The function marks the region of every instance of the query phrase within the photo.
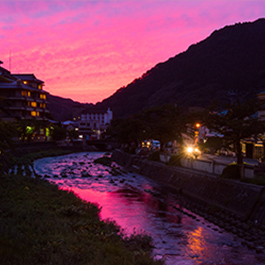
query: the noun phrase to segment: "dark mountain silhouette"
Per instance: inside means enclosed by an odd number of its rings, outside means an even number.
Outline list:
[[[71,120],[74,118],[75,112],[78,113],[83,109],[93,106],[93,104],[84,104],[74,101],[70,99],[63,98],[49,94],[47,94],[47,98],[49,102],[48,107],[50,111],[53,120],[60,121]]]
[[[176,103],[185,107],[191,106],[206,107],[214,100],[223,101],[227,101],[232,95],[250,97],[265,89],[265,19],[260,19],[254,22],[241,23],[225,27],[219,30],[214,31],[208,38],[196,44],[192,45],[184,52],[179,54],[165,62],[157,64],[155,67],[148,71],[140,78],[136,79],[125,87],[121,88],[110,97],[95,105],[95,108],[105,108],[110,107],[114,112],[115,117],[124,117],[150,107],[167,103]]]

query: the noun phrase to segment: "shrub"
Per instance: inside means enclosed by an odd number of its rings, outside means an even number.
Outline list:
[[[253,178],[241,178],[240,181],[246,183],[254,184],[258,185],[265,186],[265,179],[261,177],[255,177]]]
[[[152,153],[151,153],[149,157],[149,160],[156,161],[160,161],[160,151],[156,151]]]
[[[241,177],[240,173],[240,169],[238,165],[236,164],[231,164],[227,166],[226,166],[223,171],[220,177],[222,178],[231,179],[238,179],[238,181]]]
[[[99,158],[94,160],[94,163],[103,164],[101,165],[107,166],[111,166],[112,161],[110,157],[104,156]]]
[[[178,153],[177,155],[172,155],[169,160],[168,165],[173,166],[181,166],[181,157]]]
[[[124,240],[127,246],[130,250],[135,251],[140,250],[149,251],[154,247],[152,237],[147,234],[144,232],[136,233],[135,229],[134,232],[132,235],[124,237]]]

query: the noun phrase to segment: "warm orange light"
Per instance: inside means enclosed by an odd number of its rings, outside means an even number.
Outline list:
[[[188,148],[187,146],[187,153],[191,154],[191,152],[192,154],[194,150],[193,147],[189,146]]]
[[[27,96],[27,91],[23,91],[25,90],[21,91],[22,96]]]
[[[202,227],[198,227],[198,228],[189,234],[188,241],[188,246],[190,250],[193,255],[198,255],[199,257],[204,250],[205,246],[205,238],[203,234],[203,230]]]
[[[33,111],[31,111],[31,116],[39,116],[39,112]]]
[[[31,106],[34,107],[38,106],[37,105],[37,103],[35,102],[31,102]]]
[[[196,128],[199,128],[201,126],[200,123],[196,123]]]

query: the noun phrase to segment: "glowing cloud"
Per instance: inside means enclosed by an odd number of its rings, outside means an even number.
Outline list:
[[[46,83],[46,90],[52,94],[64,97],[68,97],[81,102],[90,102],[95,103],[113,94],[116,90],[130,82],[158,63],[166,60],[185,50],[192,44],[200,41],[209,35],[213,31],[226,25],[240,22],[257,20],[265,13],[265,1],[251,0],[235,1],[221,0],[211,1],[207,0],[163,1],[81,1],[0,1],[1,14],[0,21],[0,41],[1,59],[5,67],[13,72],[32,72]],[[11,64],[9,60],[11,52]]]

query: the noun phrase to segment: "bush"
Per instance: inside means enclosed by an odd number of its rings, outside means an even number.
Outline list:
[[[52,136],[53,140],[57,141],[62,140],[64,140],[66,137],[66,129],[62,127],[56,126],[54,126],[54,128],[52,132]]]
[[[160,151],[156,151],[152,153],[151,153],[149,157],[149,160],[156,161],[160,161]]]
[[[239,180],[241,177],[240,173],[240,169],[238,165],[236,164],[231,164],[224,168],[224,169],[220,177],[222,178],[231,179],[235,179]]]
[[[136,233],[134,230],[134,232],[132,235],[124,237],[124,240],[127,247],[132,251],[139,251],[143,250],[148,252],[149,251],[154,247],[152,237],[145,233],[146,232]]]
[[[112,162],[111,158],[107,156],[103,156],[103,157],[98,158],[94,160],[94,163],[103,164],[101,165],[107,166],[111,166]]]
[[[253,184],[258,185],[265,186],[265,179],[261,177],[255,177],[253,178],[244,178],[240,179],[241,182]]]
[[[181,166],[181,157],[178,153],[177,155],[172,155],[169,160],[168,165],[173,166]]]

